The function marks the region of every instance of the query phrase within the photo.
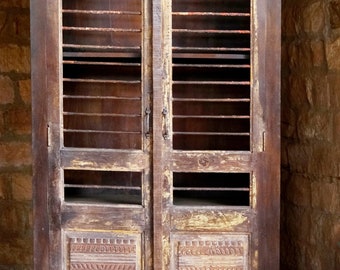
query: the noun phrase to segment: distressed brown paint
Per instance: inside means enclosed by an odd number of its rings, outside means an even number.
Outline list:
[[[204,1],[127,0],[87,1],[33,0],[31,4],[32,16],[32,56],[34,171],[35,201],[35,269],[42,269],[201,269],[279,269],[279,159],[280,1],[218,0],[213,5]]]

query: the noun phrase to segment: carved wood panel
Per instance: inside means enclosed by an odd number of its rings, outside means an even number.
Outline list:
[[[119,234],[115,233],[75,232],[66,232],[65,235],[66,270],[73,270],[83,269],[94,270],[137,270],[141,269],[141,238],[140,234],[123,233]]]
[[[173,250],[173,269],[184,270],[248,270],[248,262],[249,236],[244,234],[200,234],[177,234],[173,235],[173,242],[172,246]]]

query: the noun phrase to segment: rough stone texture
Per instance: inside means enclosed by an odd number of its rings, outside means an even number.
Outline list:
[[[32,216],[32,208],[31,131],[30,72],[29,33],[29,0],[0,0],[0,270],[17,270],[32,269],[33,255]]]
[[[7,76],[0,76],[0,83],[1,87],[0,96],[0,103],[1,105],[13,103],[14,99],[14,86],[12,80]]]
[[[282,29],[283,36],[282,79],[282,174],[281,269],[287,270],[324,269],[340,269],[340,127],[340,78],[339,74],[340,66],[340,2],[327,0],[282,0],[283,22]]]

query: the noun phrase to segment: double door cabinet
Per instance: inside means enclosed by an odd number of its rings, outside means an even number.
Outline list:
[[[34,269],[173,270],[222,270],[279,269],[279,158],[280,4],[278,0],[31,0],[31,6],[34,184]]]

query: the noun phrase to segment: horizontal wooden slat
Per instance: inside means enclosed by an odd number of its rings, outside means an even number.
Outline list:
[[[63,26],[62,29],[64,31],[83,31],[102,32],[141,32],[141,29],[137,29],[119,28],[99,27],[83,27],[67,26]]]
[[[172,49],[176,51],[187,51],[191,52],[200,51],[223,51],[229,51],[242,52],[247,51],[245,52],[250,52],[250,48],[234,47],[187,47],[173,46]]]
[[[202,68],[250,68],[250,65],[246,64],[173,64],[172,66],[176,68],[177,67],[185,67]]]
[[[250,133],[244,132],[243,133],[239,132],[186,132],[176,131],[178,132],[173,132],[174,135],[191,135],[208,136],[250,136]]]
[[[190,80],[184,81],[185,80],[181,81],[172,81],[173,84],[191,84],[193,85],[198,84],[215,85],[250,85],[250,81],[188,81]]]
[[[139,46],[122,46],[102,45],[82,44],[74,44],[64,43],[63,48],[85,49],[87,49],[106,50],[119,51],[136,51],[141,49],[141,47]],[[95,52],[64,52],[63,55],[66,56],[72,56],[87,57],[91,56],[96,57],[115,57],[116,55],[115,53],[107,54],[104,55],[103,52],[98,52],[100,53],[95,54]]]
[[[250,172],[253,168],[253,164],[252,160],[253,156],[251,153],[243,152],[236,153],[236,151],[173,151],[171,158],[171,170],[178,172],[245,172]]]
[[[75,188],[92,189],[105,189],[122,190],[141,190],[141,187],[131,186],[123,186],[105,185],[93,185],[69,184],[64,184],[64,187],[67,188]]]
[[[206,119],[250,119],[250,116],[248,115],[174,115],[173,118],[189,118]]]
[[[248,191],[251,189],[247,188],[235,188],[217,187],[173,187],[173,190],[186,191]]]
[[[63,129],[64,132],[73,133],[93,133],[110,134],[141,134],[141,132],[129,131],[117,131],[101,130],[97,130],[81,129],[83,130],[77,129]]]
[[[97,149],[79,149],[65,148],[61,150],[61,164],[62,168],[67,169],[85,169],[98,170],[121,171],[142,171],[147,168],[149,156],[145,153],[141,151],[135,151],[131,150],[127,151],[118,151],[103,149],[95,150]]]
[[[85,79],[67,78],[63,78],[63,81],[70,82],[79,82],[96,83],[112,83],[117,84],[121,83],[128,84],[138,84],[142,82],[139,80],[121,80],[103,79]]]
[[[177,33],[185,33],[204,34],[208,36],[208,35],[215,34],[238,34],[242,35],[246,34],[250,34],[250,31],[248,30],[225,30],[207,29],[172,29],[172,32]]]
[[[172,12],[172,15],[181,16],[189,16],[187,17],[194,16],[214,16],[233,17],[250,17],[250,13],[232,12]]]
[[[227,53],[229,54],[215,53],[173,53],[172,56],[175,59],[181,58],[194,59],[240,59],[238,60],[245,59],[249,59],[249,55],[245,54],[235,54]],[[224,67],[243,67],[248,68],[251,66],[249,65],[219,65],[217,66]],[[173,64],[173,66],[177,66],[180,64]]]
[[[179,101],[194,102],[229,102],[250,102],[250,99],[248,98],[217,98],[213,99],[209,98],[203,99],[205,98],[174,98],[171,100],[175,101]]]
[[[249,231],[251,222],[252,213],[249,207],[227,206],[206,206],[205,210],[203,205],[196,208],[190,206],[176,206],[171,209],[171,224],[172,230],[195,231],[216,231],[220,232],[227,231],[233,231],[238,232],[245,231]],[[224,210],[220,208],[226,208]]]
[[[139,63],[133,63],[115,62],[109,62],[91,61],[90,61],[72,60],[63,60],[63,64],[81,65],[100,65],[117,66],[136,66],[138,67],[142,65]]]
[[[110,14],[115,15],[140,15],[143,13],[139,12],[128,11],[114,10],[90,10],[68,9],[63,9],[62,12],[65,13],[83,14],[87,14],[104,15]]]
[[[127,229],[130,231],[138,231],[142,230],[146,227],[145,220],[145,211],[143,207],[139,205],[130,205],[127,207],[126,205],[102,204],[99,205],[89,204],[63,203],[62,207],[61,222],[64,229],[79,229],[81,225],[81,230],[93,230],[94,228],[97,230],[112,230]]]
[[[122,100],[141,100],[141,97],[127,97],[109,96],[99,96],[91,95],[86,96],[82,95],[63,95],[63,98],[68,99],[102,99],[109,100],[107,99]]]
[[[139,117],[142,115],[138,114],[124,114],[106,113],[87,113],[69,112],[63,112],[63,115],[68,115],[81,116],[85,116],[102,117]]]

